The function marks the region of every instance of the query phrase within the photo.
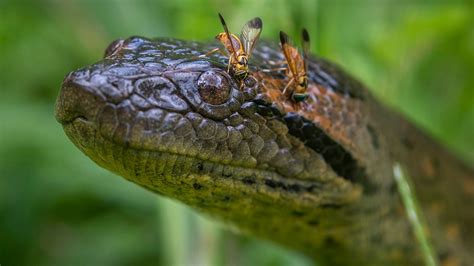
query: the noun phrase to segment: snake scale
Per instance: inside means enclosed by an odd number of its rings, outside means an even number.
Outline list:
[[[393,165],[399,164],[411,179],[427,224],[427,230],[438,261],[443,265],[473,265],[474,235],[474,172],[399,114],[382,105],[364,86],[333,63],[311,56],[308,63],[308,99],[296,104],[280,93],[287,80],[284,72],[267,72],[262,70],[281,67],[284,58],[277,44],[264,41],[257,45],[250,62],[252,76],[240,84],[226,72],[227,58],[217,53],[204,57],[199,56],[217,47],[218,43],[203,43],[164,38],[158,39],[131,37],[111,44],[104,58],[96,63],[69,73],[64,80],[56,105],[56,117],[73,143],[97,164],[158,194],[177,199],[250,235],[269,240],[299,251],[326,265],[421,265],[423,260],[394,179]]]

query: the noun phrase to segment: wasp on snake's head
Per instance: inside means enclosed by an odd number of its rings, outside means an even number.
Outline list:
[[[307,57],[309,53],[309,49],[310,43],[309,35],[306,29],[303,29],[302,34],[302,39],[303,55],[301,55],[291,42],[291,40],[287,34],[280,30],[280,36],[281,48],[287,62],[287,76],[289,77],[289,81],[283,90],[283,94],[291,95],[292,101],[299,102],[305,100],[307,97],[308,78],[307,75]]]
[[[247,22],[242,29],[240,39],[237,35],[229,33],[227,26],[224,19],[220,13],[219,16],[224,32],[218,34],[216,37],[224,46],[229,56],[228,67],[228,72],[234,76],[237,80],[242,81],[249,75],[249,69],[248,62],[252,52],[259,38],[263,26],[261,19],[257,17]]]

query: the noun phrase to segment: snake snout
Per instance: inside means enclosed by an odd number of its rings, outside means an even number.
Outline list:
[[[84,81],[78,78],[72,73],[66,77],[62,84],[61,91],[56,103],[55,114],[57,121],[64,125],[69,123],[79,118],[86,121],[90,121],[94,120],[98,110],[105,104],[105,100]]]

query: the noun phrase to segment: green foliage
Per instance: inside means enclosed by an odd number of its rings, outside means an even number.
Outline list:
[[[98,60],[109,42],[117,38],[133,35],[174,37],[184,39],[211,40],[221,29],[216,12],[224,15],[231,30],[235,32],[251,17],[260,16],[264,22],[263,38],[276,40],[280,29],[285,30],[298,44],[300,28],[307,27],[312,38],[312,52],[339,63],[369,86],[378,97],[406,114],[469,162],[474,162],[474,44],[473,10],[471,1],[408,1],[281,1],[150,1],[114,0],[94,1],[26,0],[14,1],[2,0],[0,7],[0,218],[0,265],[177,265],[195,263],[221,265],[310,265],[305,258],[267,243],[220,230],[218,225],[200,217],[178,203],[158,197],[96,166],[68,141],[60,126],[54,119],[54,102],[63,78],[68,72]]]

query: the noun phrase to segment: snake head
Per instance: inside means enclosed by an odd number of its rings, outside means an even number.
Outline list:
[[[152,40],[139,37],[132,37],[114,43],[108,48],[104,59],[90,66],[71,72],[64,80],[56,105],[56,117],[73,143],[90,158],[101,166],[155,192],[175,198],[231,222],[237,222],[241,228],[277,228],[280,224],[263,224],[257,219],[246,219],[266,215],[286,219],[286,223],[304,227],[313,226],[306,221],[313,220],[321,212],[309,212],[316,206],[320,206],[323,213],[359,198],[361,187],[338,175],[323,156],[324,150],[317,150],[307,145],[303,137],[312,137],[316,144],[334,146],[321,130],[295,112],[288,112],[273,102],[264,85],[266,79],[256,74],[255,70],[241,82],[227,73],[227,58],[220,55],[201,57],[202,51],[208,51],[218,45],[167,39]],[[256,49],[254,58],[264,62],[269,52]],[[339,161],[340,150],[327,149]],[[308,213],[308,217],[301,221],[301,213]],[[289,235],[293,230],[291,226],[285,229]]]

